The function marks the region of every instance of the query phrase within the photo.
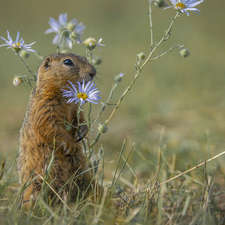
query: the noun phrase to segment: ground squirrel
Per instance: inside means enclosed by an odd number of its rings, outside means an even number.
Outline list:
[[[65,192],[66,194],[70,193],[70,199],[75,200],[85,192],[92,179],[91,172],[81,173],[88,169],[88,164],[84,155],[80,141],[87,133],[88,129],[86,125],[79,126],[79,131],[73,127],[69,132],[65,128],[65,121],[72,123],[75,127],[77,124],[77,113],[78,105],[73,103],[67,104],[67,99],[62,97],[62,93],[61,89],[65,87],[69,80],[74,84],[85,81],[86,82],[91,81],[96,74],[96,69],[82,56],[69,53],[56,53],[45,58],[38,71],[37,81],[36,86],[32,92],[29,100],[27,113],[24,119],[22,127],[20,131],[20,140],[18,166],[21,184],[23,184],[30,178],[30,180],[37,176],[37,178],[30,186],[26,188],[22,196],[24,203],[29,201],[31,197],[36,199],[42,184],[42,180],[38,175],[44,177],[45,171],[52,154],[53,149],[55,151],[53,164],[47,181],[52,182],[51,186],[62,198]],[[74,174],[76,178],[61,190],[64,185]],[[84,117],[82,113],[80,115],[80,123],[84,122]],[[49,195],[51,199],[55,194],[50,190]],[[31,177],[32,170],[34,172]]]

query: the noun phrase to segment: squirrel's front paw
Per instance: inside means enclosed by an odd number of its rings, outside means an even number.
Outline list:
[[[84,138],[87,134],[88,133],[88,129],[87,125],[83,125],[79,127],[78,133],[76,137],[76,142],[78,142]]]
[[[66,155],[73,155],[76,151],[76,146],[73,142],[72,144],[65,143],[64,146],[64,150]]]
[[[65,152],[66,155],[71,155],[75,153],[76,151],[76,145],[72,137],[68,135],[66,135],[63,140],[63,148]]]

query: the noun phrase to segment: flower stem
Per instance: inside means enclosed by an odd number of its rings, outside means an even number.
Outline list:
[[[17,55],[23,63],[29,72],[30,72],[36,82],[36,75],[30,70],[28,66],[23,59],[19,54],[18,52]]]
[[[108,104],[112,97],[114,92],[116,89],[118,85],[118,82],[115,82],[110,92],[108,99],[107,98],[106,102],[102,103],[102,105],[100,109],[99,108],[99,112],[95,120],[97,121],[100,116],[105,109],[105,106]]]
[[[65,29],[61,31],[60,37],[57,47],[57,53],[59,53],[60,49],[60,45],[62,42],[62,38],[64,33],[69,31]]]
[[[152,0],[149,0],[149,13],[150,27],[151,40],[150,45],[150,51],[152,51],[153,41],[154,43],[153,38],[154,38],[153,31],[152,15],[152,10],[151,3],[152,5]]]
[[[90,102],[89,101],[88,108],[88,121],[87,125],[90,130],[91,125],[90,120],[91,122],[91,116],[92,106]]]

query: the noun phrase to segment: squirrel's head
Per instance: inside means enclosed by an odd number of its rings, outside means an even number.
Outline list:
[[[78,55],[70,53],[55,53],[45,58],[38,71],[37,87],[42,88],[46,86],[50,86],[61,89],[68,83],[68,80],[75,84],[75,83],[79,82],[83,82],[83,80],[86,82],[91,81],[97,73],[96,69],[89,63],[85,57]]]

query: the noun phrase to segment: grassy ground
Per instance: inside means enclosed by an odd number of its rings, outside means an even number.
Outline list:
[[[224,155],[204,165],[204,160],[214,157],[225,150],[224,136],[225,132],[224,122],[225,96],[224,85],[225,81],[224,70],[224,24],[223,11],[224,2],[218,3],[206,1],[198,6],[201,11],[201,16],[190,11],[190,16],[182,15],[175,23],[170,39],[159,48],[156,55],[176,44],[185,44],[192,54],[187,59],[181,58],[176,49],[158,60],[148,63],[132,88],[124,99],[120,107],[108,125],[109,131],[102,136],[93,149],[96,156],[101,145],[104,149],[104,167],[100,166],[96,178],[100,182],[104,181],[105,190],[112,184],[107,194],[103,195],[107,200],[110,190],[115,190],[109,205],[104,205],[96,199],[88,199],[86,204],[79,202],[73,205],[62,203],[60,207],[49,207],[41,197],[34,214],[17,210],[17,199],[20,188],[16,171],[16,159],[18,152],[18,144],[19,132],[25,112],[30,90],[29,86],[13,87],[12,80],[15,74],[27,74],[26,69],[13,53],[5,48],[0,48],[0,125],[0,159],[3,163],[0,172],[0,220],[7,224],[124,224],[225,224],[225,179]],[[102,38],[105,45],[100,52],[94,52],[104,60],[101,65],[97,66],[98,73],[96,81],[101,92],[102,102],[106,101],[115,76],[121,72],[125,74],[110,103],[116,104],[119,98],[131,81],[135,70],[134,66],[137,52],[149,53],[150,35],[148,12],[148,1],[105,1],[101,0],[67,1],[42,1],[34,2],[23,0],[16,2],[4,1],[0,10],[0,36],[6,37],[6,30],[9,30],[14,40],[18,29],[27,44],[36,41],[33,48],[45,57],[57,50],[51,43],[53,35],[42,34],[49,27],[47,23],[50,16],[56,19],[60,13],[68,12],[69,19],[75,18],[87,25],[83,38],[92,36],[97,39]],[[154,7],[153,14],[154,38],[155,42],[160,39],[175,13],[174,9],[162,10]],[[36,71],[41,61],[31,54],[27,62],[32,70]],[[201,163],[203,165],[180,177],[166,183],[169,179]],[[107,107],[101,118],[101,122],[107,120],[115,105]],[[85,56],[85,49],[75,44],[72,51]],[[93,119],[96,115],[99,107],[93,106]],[[126,141],[122,158],[120,153],[124,140]],[[97,133],[90,133],[91,141]],[[125,160],[132,148],[127,164]],[[120,175],[118,182],[113,178]]]

